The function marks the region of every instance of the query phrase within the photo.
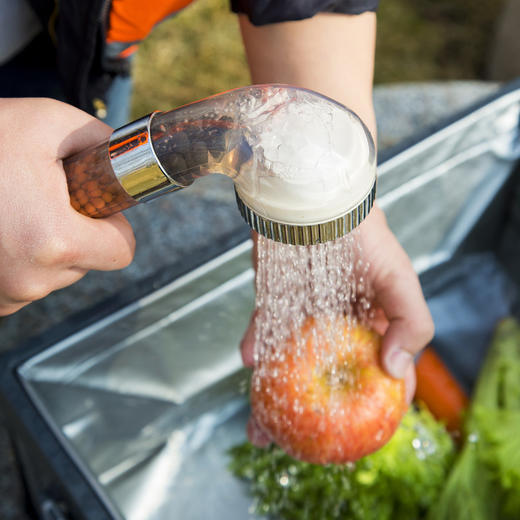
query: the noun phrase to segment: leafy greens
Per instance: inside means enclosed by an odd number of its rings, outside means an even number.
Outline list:
[[[256,512],[287,520],[320,520],[351,519],[356,520],[417,519],[426,512],[437,498],[443,486],[454,455],[454,445],[444,426],[438,423],[425,408],[418,409],[412,408],[408,412],[391,440],[379,451],[363,458],[354,464],[321,466],[298,461],[285,454],[281,449],[273,446],[266,450],[247,443],[232,448],[230,468],[235,475],[248,481],[255,500]]]
[[[520,517],[520,326],[514,318],[508,318],[499,323],[477,382],[471,406],[465,422],[466,442],[454,465],[439,501],[428,517],[432,520],[456,519],[463,520],[516,519]]]

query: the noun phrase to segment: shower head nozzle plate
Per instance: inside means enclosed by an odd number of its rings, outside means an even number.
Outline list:
[[[342,215],[330,220],[313,224],[295,224],[278,222],[263,217],[244,202],[235,187],[235,193],[238,207],[242,216],[252,229],[270,239],[285,244],[306,246],[322,243],[342,237],[358,226],[366,217],[372,208],[376,192],[376,178],[367,195],[355,206]]]

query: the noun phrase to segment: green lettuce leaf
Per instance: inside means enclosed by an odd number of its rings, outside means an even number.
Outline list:
[[[520,325],[511,317],[499,323],[477,382],[472,403],[465,422],[466,440],[465,445],[454,466],[438,502],[429,515],[430,520],[520,519]]]

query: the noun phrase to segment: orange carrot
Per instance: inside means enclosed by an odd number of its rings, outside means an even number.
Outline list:
[[[462,413],[467,407],[469,401],[467,396],[459,384],[440,358],[430,346],[425,349],[416,363],[416,369],[417,381],[415,397],[416,401],[423,401],[434,416],[445,423],[448,430],[452,432],[459,431],[461,427]]]

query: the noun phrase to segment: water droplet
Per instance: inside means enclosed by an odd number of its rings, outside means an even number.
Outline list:
[[[472,433],[468,435],[467,440],[470,443],[477,443],[479,439],[479,437],[478,433],[474,432],[472,432]]]
[[[282,487],[286,487],[289,485],[290,481],[289,475],[287,472],[283,472],[280,477],[279,480],[279,482]]]
[[[351,462],[347,462],[345,465],[345,466],[350,472],[354,471],[356,467],[355,463]]]

